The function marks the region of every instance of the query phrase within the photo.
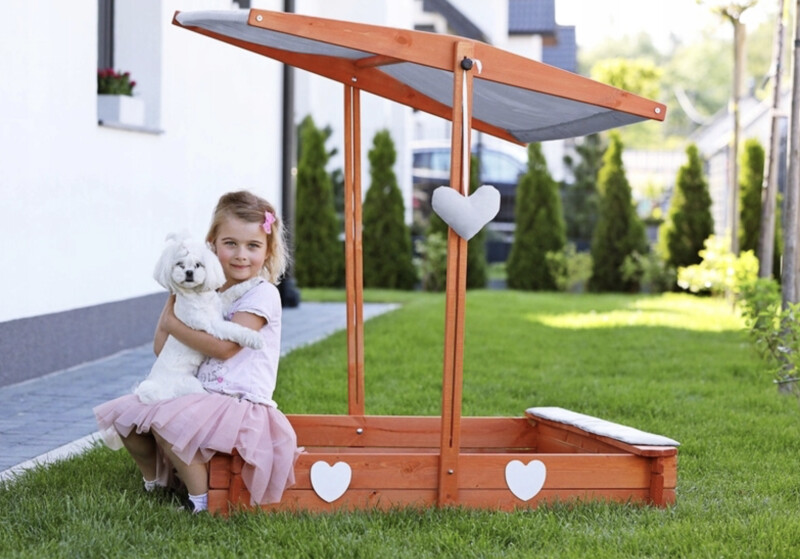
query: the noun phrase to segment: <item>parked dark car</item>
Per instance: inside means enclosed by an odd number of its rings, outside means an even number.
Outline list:
[[[504,261],[513,238],[514,222],[514,208],[517,184],[521,175],[526,171],[527,163],[517,154],[497,148],[476,144],[472,150],[473,155],[478,156],[480,161],[480,184],[489,184],[497,188],[501,196],[500,212],[487,227],[491,233],[488,242],[488,256],[490,261]],[[430,201],[433,190],[440,186],[449,185],[450,175],[450,141],[421,141],[412,144],[413,218],[415,231],[423,232],[427,226],[432,209]]]

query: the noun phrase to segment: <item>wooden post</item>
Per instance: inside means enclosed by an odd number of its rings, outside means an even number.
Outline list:
[[[462,394],[464,325],[466,282],[467,242],[450,229],[448,239],[448,250],[444,358],[442,400],[442,418],[439,473],[438,502],[439,506],[458,504],[458,465],[460,445],[460,429]],[[466,195],[469,195],[469,166],[472,78],[472,73],[462,67],[462,60],[473,58],[473,47],[471,43],[459,42],[455,45],[453,68],[453,96],[450,185]],[[462,94],[464,79],[466,79],[466,99]]]
[[[363,266],[361,180],[360,109],[360,90],[346,83],[344,89],[344,120],[345,139],[344,168],[345,188],[345,232],[347,337],[348,359],[348,414],[353,415],[365,415],[364,390],[363,298]]]
[[[772,278],[776,217],[776,205],[778,185],[780,138],[779,123],[781,118],[780,110],[783,64],[784,36],[784,0],[777,0],[778,6],[778,12],[773,53],[774,67],[770,141],[767,162],[765,169],[762,192],[761,228],[759,232],[759,241],[757,254],[759,261],[759,278]]]

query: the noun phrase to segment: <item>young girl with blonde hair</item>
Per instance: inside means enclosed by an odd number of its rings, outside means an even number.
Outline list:
[[[279,502],[285,488],[294,484],[294,465],[298,452],[295,434],[288,420],[271,397],[275,388],[280,353],[281,303],[276,285],[285,271],[288,261],[282,224],[271,203],[251,193],[242,191],[224,194],[218,202],[207,237],[222,265],[227,280],[220,291],[257,276],[263,279],[233,303],[225,318],[260,332],[264,343],[263,349],[253,350],[190,328],[177,319],[174,313],[174,297],[169,298],[159,319],[154,338],[154,352],[159,354],[169,335],[208,356],[196,373],[206,391],[152,404],[143,404],[132,394],[105,403],[93,409],[101,432],[117,431],[142,474],[146,491],[166,485],[173,466],[186,486],[195,513],[207,509],[208,476],[207,463],[216,452],[231,453],[235,448],[244,460],[242,475],[253,505]]]

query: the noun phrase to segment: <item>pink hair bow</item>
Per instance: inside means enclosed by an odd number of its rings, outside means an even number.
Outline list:
[[[265,221],[262,226],[264,230],[267,234],[271,234],[271,227],[273,223],[275,223],[276,219],[275,215],[266,210],[265,215]]]

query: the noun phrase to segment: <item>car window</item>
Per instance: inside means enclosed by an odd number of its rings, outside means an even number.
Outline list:
[[[512,157],[506,154],[489,150],[483,150],[481,158],[481,181],[490,184],[494,182],[501,183],[516,183],[520,174],[525,171],[524,166],[518,161]]]
[[[520,175],[525,172],[525,163],[516,159],[512,156],[502,152],[484,148],[481,152],[481,182],[489,184],[516,184]],[[450,149],[432,149],[414,151],[413,158],[413,167],[417,172],[424,171],[431,172],[425,176],[449,177],[450,161]]]

